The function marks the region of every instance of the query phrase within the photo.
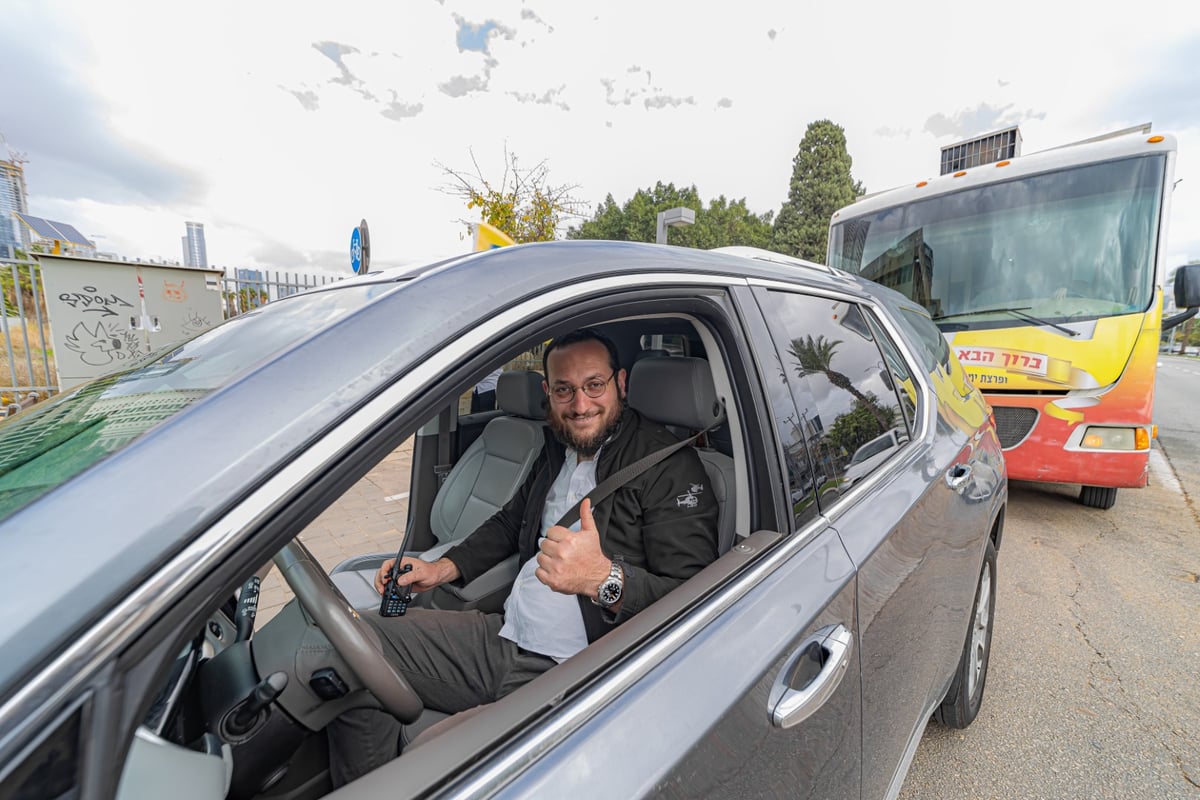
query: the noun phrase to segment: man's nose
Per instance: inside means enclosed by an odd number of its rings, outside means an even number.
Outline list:
[[[582,387],[575,388],[570,405],[573,412],[581,412],[586,410],[591,406],[592,399],[586,395]]]

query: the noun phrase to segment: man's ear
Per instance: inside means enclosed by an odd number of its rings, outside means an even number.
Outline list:
[[[617,373],[616,379],[618,386],[620,398],[624,399],[626,396],[626,381],[627,373],[625,369],[620,369]]]

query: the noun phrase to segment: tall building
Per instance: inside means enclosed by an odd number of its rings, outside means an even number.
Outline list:
[[[29,247],[28,237],[15,215],[27,212],[27,201],[22,159],[16,154],[11,154],[11,160],[0,161],[0,258],[15,258],[14,250],[18,248],[28,251]]]
[[[206,268],[208,267],[205,237],[203,223],[188,221],[186,225],[186,234],[182,239],[182,243],[185,266]]]

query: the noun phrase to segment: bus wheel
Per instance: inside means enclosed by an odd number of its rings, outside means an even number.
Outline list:
[[[1099,509],[1109,509],[1114,505],[1117,493],[1117,488],[1113,487],[1107,487],[1087,486],[1082,486],[1079,499],[1081,503],[1086,506]]]

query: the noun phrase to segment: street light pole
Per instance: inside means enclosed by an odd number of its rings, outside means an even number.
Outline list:
[[[695,224],[695,211],[689,208],[678,207],[657,213],[656,244],[667,244],[667,228]]]

